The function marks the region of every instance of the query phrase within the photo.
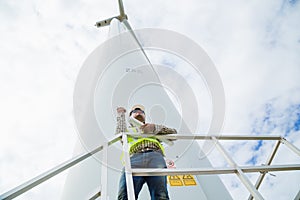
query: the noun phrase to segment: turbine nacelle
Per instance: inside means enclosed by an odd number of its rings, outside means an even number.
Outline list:
[[[97,28],[106,26],[110,25],[110,24],[113,19],[117,19],[122,22],[125,18],[126,20],[128,19],[127,15],[122,16],[120,15],[118,16],[112,17],[107,19],[96,22],[95,26],[97,27]]]
[[[119,9],[120,15],[118,16],[113,17],[103,20],[96,22],[95,26],[97,27],[97,28],[106,26],[110,25],[110,24],[113,19],[118,19],[121,23],[123,20],[127,20],[128,18],[126,14],[125,13],[123,4],[122,0],[117,1],[119,2]]]

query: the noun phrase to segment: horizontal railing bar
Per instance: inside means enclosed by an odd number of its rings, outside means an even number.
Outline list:
[[[133,168],[132,171],[133,176],[153,176],[180,175],[189,174],[196,175],[215,174],[228,174],[235,173],[237,169],[229,167],[227,168],[221,168],[217,169],[211,168],[196,168],[192,169],[190,168],[172,169],[168,169],[148,168]]]
[[[289,171],[300,170],[300,164],[290,164],[288,165],[273,165],[265,166],[267,165],[257,166],[248,166],[242,167],[242,170],[247,173],[257,172],[266,173],[272,171]]]
[[[154,136],[158,138],[171,139],[184,139],[207,140],[212,140],[213,136],[214,137],[219,140],[280,140],[283,138],[280,136],[260,135],[251,136],[247,135],[211,135],[191,134],[173,134],[163,135],[143,134],[137,134],[127,133],[127,135],[129,135],[133,137],[152,137]]]
[[[157,176],[176,175],[182,175],[187,174],[200,175],[221,174],[228,174],[235,173],[237,172],[237,168],[232,167],[228,167],[226,168],[198,168],[190,169],[192,168],[174,169],[168,169],[146,168],[136,168],[132,169],[133,176]],[[284,165],[262,166],[240,166],[239,169],[246,173],[258,172],[262,173],[266,173],[270,171],[287,171],[300,170],[300,164],[295,164],[293,165]]]
[[[79,155],[55,167],[46,172],[45,172],[30,180],[5,193],[0,196],[0,200],[5,200],[12,199],[20,195],[38,185],[69,168],[82,161],[103,149],[103,146],[99,146],[90,152]],[[110,142],[109,140],[108,145],[110,145],[120,140],[122,134],[117,134]]]

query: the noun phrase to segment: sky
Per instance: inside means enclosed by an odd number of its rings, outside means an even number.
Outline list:
[[[95,48],[106,40],[109,28],[95,29],[94,22],[116,15],[118,11],[117,1],[91,0],[43,0],[30,0],[24,1],[0,0],[1,39],[0,58],[0,126],[1,130],[0,151],[0,194],[72,157],[75,144],[78,138],[76,131],[72,108],[74,84],[79,71],[84,60]],[[145,28],[160,28],[172,30],[187,36],[199,44],[207,53],[213,61],[221,77],[225,91],[226,101],[226,117],[222,134],[260,134],[281,135],[300,148],[300,84],[299,80],[300,70],[300,2],[296,0],[239,1],[235,0],[224,1],[218,0],[209,1],[197,0],[167,0],[163,1],[125,0],[124,4],[132,27],[136,29]],[[278,172],[268,175],[262,186],[266,199],[293,199],[300,188],[299,182],[300,172],[288,173],[290,178],[284,179],[284,174]],[[268,142],[242,142],[237,144],[224,143],[224,145],[233,156],[237,163],[243,165],[260,165],[265,162],[272,148],[272,144]],[[25,199],[59,199],[66,173],[57,177],[18,198]],[[233,176],[223,175],[222,179],[234,198],[246,199],[248,194],[237,178]],[[299,159],[283,148],[273,163],[300,163]],[[214,152],[210,155],[214,165],[224,165],[224,161],[214,155],[218,154]],[[249,175],[250,180],[255,181],[257,175]]]

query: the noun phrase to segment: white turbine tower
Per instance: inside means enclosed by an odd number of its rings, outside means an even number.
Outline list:
[[[161,118],[161,114],[167,115],[163,120],[164,124],[178,129],[179,133],[190,133],[195,128],[185,122],[195,120],[190,115],[183,117],[178,111],[166,91],[165,84],[160,74],[164,73],[164,69],[158,68],[152,64],[144,49],[138,36],[139,32],[134,31],[127,20],[122,1],[119,0],[120,15],[103,20],[96,23],[96,27],[110,26],[110,35],[112,36],[107,45],[97,48],[87,59],[83,66],[78,79],[74,94],[74,104],[75,116],[82,142],[77,147],[83,146],[82,150],[90,151],[102,142],[107,142],[114,135],[115,121],[115,107],[120,106],[129,107],[138,102],[150,109],[145,111],[150,114],[154,123]],[[123,166],[120,160],[122,153],[121,143],[117,143],[112,148],[108,148],[108,158],[101,153],[70,170],[62,199],[86,199],[98,194],[103,199],[117,199],[119,177]],[[171,199],[184,199],[188,193],[190,199],[231,199],[231,196],[217,175],[205,176],[195,176],[187,173],[181,176],[174,175],[169,177],[169,191]],[[190,141],[176,141],[174,145],[166,147],[167,155],[177,168],[206,167],[212,167],[207,158],[200,158],[201,150],[197,142]],[[141,192],[139,198],[145,200],[151,198],[145,188]],[[181,102],[190,102],[189,97],[181,97]],[[108,66],[103,65],[98,59],[107,60]],[[111,62],[110,57],[115,57]]]

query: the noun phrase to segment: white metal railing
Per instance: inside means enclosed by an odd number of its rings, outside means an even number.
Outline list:
[[[214,136],[210,135],[188,134],[162,135],[155,135],[155,137],[160,138],[182,140],[211,140],[215,142],[217,148],[228,162],[231,167],[220,168],[171,169],[136,169],[138,168],[131,169],[130,162],[129,149],[127,141],[127,136],[136,137],[153,137],[154,135],[147,135],[124,133],[120,133],[104,144],[87,153],[82,154],[67,161],[40,175],[7,192],[0,195],[0,200],[5,200],[12,199],[20,195],[47,180],[82,161],[98,152],[103,150],[103,157],[104,161],[108,159],[107,150],[109,146],[122,139],[123,143],[123,149],[125,156],[125,174],[127,186],[128,198],[130,200],[135,200],[133,182],[132,176],[146,176],[169,175],[191,174],[196,175],[219,174],[236,174],[241,181],[246,187],[250,193],[249,199],[255,198],[256,199],[263,199],[263,196],[259,193],[258,189],[264,178],[265,174],[271,171],[283,171],[300,170],[300,164],[282,165],[270,165],[281,143],[283,144],[300,157],[300,150],[281,136],[272,136],[264,135],[258,136],[236,135],[230,135]],[[272,140],[277,141],[272,152],[264,166],[238,166],[231,157],[230,155],[219,142],[221,140]],[[97,199],[100,195],[104,200],[107,195],[107,165],[103,164],[101,171],[101,191],[94,195],[91,199]],[[257,172],[261,173],[255,185],[250,182],[245,173],[252,173]]]
[[[221,136],[188,134],[183,135],[179,134],[173,135],[157,135],[154,137],[167,139],[204,140],[210,140],[215,141],[216,147],[223,156],[230,166],[229,168],[216,168],[176,169],[136,169],[138,168],[132,169],[130,167],[129,155],[127,152],[127,158],[126,163],[128,163],[125,167],[127,172],[126,177],[132,181],[132,176],[149,176],[170,175],[191,174],[195,175],[216,174],[224,174],[235,173],[250,193],[249,199],[252,199],[253,197],[258,200],[262,200],[264,199],[258,190],[259,187],[266,173],[270,171],[281,171],[296,170],[300,170],[300,164],[288,165],[275,165],[271,166],[271,163],[279,147],[280,143],[284,144],[291,150],[299,156],[300,156],[300,150],[295,146],[289,142],[284,138],[280,136],[274,136],[262,135],[258,136],[236,135],[225,135]],[[264,166],[238,166],[227,151],[223,147],[218,140],[278,140],[269,158]],[[244,173],[259,172],[262,174],[258,179],[256,184],[254,186]],[[123,133],[123,139],[127,135],[134,137],[152,137],[155,135],[149,135],[133,134]],[[133,184],[127,184],[127,191],[134,191]],[[134,193],[128,195],[128,200],[135,200]],[[123,151],[128,152],[127,144]]]
[[[84,153],[69,160],[55,167],[44,173],[43,173],[36,177],[0,195],[0,200],[9,200],[14,198],[24,193],[47,180],[71,167],[84,160],[98,152],[102,150],[105,145],[102,145],[89,152],[85,153]],[[120,140],[123,134],[119,134],[115,136],[107,143],[108,146]]]

